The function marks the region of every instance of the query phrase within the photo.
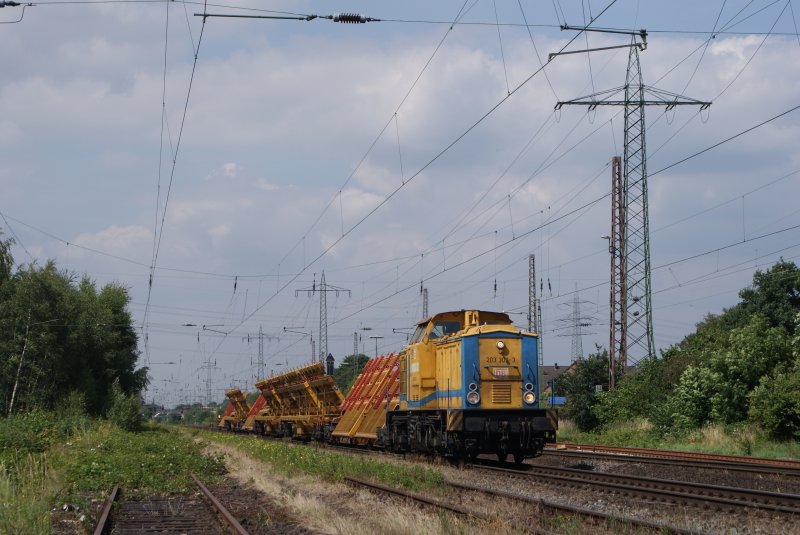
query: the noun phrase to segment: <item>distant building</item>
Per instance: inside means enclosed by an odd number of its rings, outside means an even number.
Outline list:
[[[552,366],[540,366],[539,385],[540,398],[547,400],[553,399],[555,406],[564,405],[567,400],[563,397],[558,397],[552,398],[553,380],[557,383],[560,376],[566,373],[572,373],[576,367],[576,362],[572,362],[569,366],[561,366],[556,363]]]

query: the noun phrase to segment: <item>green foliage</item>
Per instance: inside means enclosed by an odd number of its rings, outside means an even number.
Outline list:
[[[594,410],[602,426],[609,427],[615,422],[626,422],[645,417],[656,426],[655,432],[665,433],[670,423],[665,414],[664,408],[682,373],[693,360],[687,354],[676,347],[672,347],[657,358],[644,359],[637,366],[635,373],[630,373],[622,377],[614,390],[598,393],[598,403]]]
[[[709,420],[711,412],[711,398],[718,393],[721,379],[719,375],[707,367],[699,367],[689,366],[682,375],[680,382],[674,391],[669,401],[669,410],[673,426],[685,430],[700,427]]]
[[[10,459],[0,460],[0,533],[10,535],[50,534],[51,530],[48,495],[53,491],[53,482],[49,474],[45,454],[20,454]]]
[[[67,492],[74,494],[83,492],[106,493],[117,483],[125,489],[127,496],[132,497],[162,493],[185,492],[196,487],[188,475],[191,471],[208,483],[213,483],[214,479],[225,472],[224,465],[219,457],[202,454],[203,445],[182,434],[173,432],[159,427],[154,427],[139,433],[131,433],[112,427],[106,427],[65,447],[63,468],[68,482]]]
[[[598,352],[591,355],[586,359],[577,361],[573,372],[562,374],[557,382],[556,391],[557,395],[565,395],[568,403],[564,409],[564,416],[574,421],[581,431],[590,431],[599,428],[601,423],[594,408],[601,401],[595,386],[600,385],[606,390],[608,383],[608,360],[607,351],[601,352],[598,347]]]
[[[691,366],[684,372],[668,404],[670,414],[674,427],[685,430],[697,428],[709,422],[734,423],[746,420],[748,415],[750,394],[763,377],[791,358],[791,346],[789,336],[783,327],[770,327],[766,318],[755,314],[745,326],[731,330],[728,334],[727,349],[712,353],[697,366]]]
[[[800,271],[794,263],[781,260],[766,272],[756,271],[752,285],[740,292],[741,302],[717,315],[709,315],[697,325],[696,331],[655,359],[641,362],[635,371],[622,378],[614,392],[600,394],[594,411],[603,427],[607,429],[634,418],[643,418],[653,424],[652,435],[663,436],[685,434],[711,423],[730,425],[751,421],[762,424],[774,436],[792,436],[796,425],[792,392],[796,391],[793,361],[800,352],[800,321],[794,320],[800,312]],[[580,414],[574,414],[579,429],[592,428]]]
[[[749,395],[750,405],[749,415],[752,420],[759,423],[771,437],[778,439],[800,440],[800,359],[798,359],[792,368],[784,370],[776,370],[772,375],[763,377],[759,384]]]
[[[439,472],[420,465],[408,467],[376,460],[366,456],[349,455],[308,446],[289,444],[273,441],[259,440],[254,437],[201,431],[200,435],[207,439],[232,445],[246,452],[257,459],[270,463],[275,470],[289,477],[294,477],[302,473],[312,474],[330,481],[342,481],[345,476],[371,479],[389,485],[414,490],[428,489],[441,485],[443,481],[443,475]]]
[[[137,432],[142,429],[144,421],[141,404],[136,397],[124,394],[117,380],[112,384],[112,400],[108,415],[108,419],[115,425],[123,430],[131,432]]]
[[[222,405],[213,402],[208,406],[204,406],[200,403],[196,403],[191,405],[178,405],[175,410],[180,412],[183,416],[182,423],[186,425],[209,425],[216,422],[217,415],[222,413],[229,400],[225,400]]]
[[[10,238],[5,240],[0,240],[0,288],[10,279],[13,268],[13,257],[11,253],[11,248],[15,241]],[[2,231],[0,231],[0,236],[2,236]]]
[[[356,355],[349,355],[343,358],[339,365],[335,368],[333,377],[338,388],[346,396],[354,383],[356,378],[364,369],[369,359],[366,355],[362,354]]]
[[[58,270],[54,262],[47,262],[43,268],[34,264],[18,267],[14,273],[8,241],[0,241],[0,355],[5,356],[0,361],[0,414],[23,412],[36,408],[53,410],[74,391],[83,394],[87,411],[93,415],[105,414],[110,404],[112,382],[117,379],[125,394],[137,394],[147,383],[147,369],[134,369],[138,357],[136,333],[128,310],[129,296],[125,288],[115,284],[106,285],[98,292],[93,282],[87,278],[78,279],[74,274]]]
[[[752,287],[741,290],[739,295],[742,300],[738,305],[729,311],[733,319],[739,316],[747,318],[756,314],[764,316],[771,326],[782,327],[791,334],[795,333],[795,318],[800,308],[800,270],[794,263],[781,260],[765,272],[755,271]],[[747,323],[746,319],[740,323]]]
[[[71,406],[57,412],[33,411],[22,414],[16,414],[0,420],[0,460],[16,458],[21,455],[44,452],[54,444],[69,438],[80,432],[91,428],[95,425],[87,416],[79,411],[79,406]]]

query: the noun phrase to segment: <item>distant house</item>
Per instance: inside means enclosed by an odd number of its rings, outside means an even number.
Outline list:
[[[556,363],[554,366],[540,366],[539,389],[541,399],[550,400],[552,395],[553,380],[558,384],[558,377],[566,373],[572,373],[576,367],[576,363],[574,362],[567,366],[560,366]],[[565,397],[555,397],[554,401],[556,406],[564,405],[566,401]]]

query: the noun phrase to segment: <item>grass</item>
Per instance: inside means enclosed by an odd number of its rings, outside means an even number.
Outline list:
[[[208,440],[230,445],[240,449],[256,459],[269,463],[278,472],[290,478],[301,473],[318,476],[328,481],[340,482],[347,476],[370,479],[392,486],[412,490],[423,490],[441,487],[445,478],[440,472],[423,466],[402,466],[368,457],[344,454],[313,447],[290,444],[267,440],[258,440],[250,436],[198,431],[199,435]]]
[[[138,433],[126,432],[116,427],[77,415],[71,418],[62,414],[33,412],[0,420],[0,533],[12,535],[45,535],[52,532],[50,510],[53,505],[67,503],[78,505],[85,511],[91,499],[102,500],[115,484],[120,484],[128,497],[159,494],[179,493],[195,487],[188,474],[193,471],[207,483],[212,483],[226,471],[220,458],[203,454],[201,445],[186,437],[155,426]]]
[[[139,433],[131,433],[109,426],[102,426],[97,432],[86,435],[80,440],[64,445],[60,456],[65,477],[68,482],[65,489],[68,494],[73,495],[84,493],[106,493],[117,483],[125,490],[126,497],[132,497],[185,492],[195,487],[189,475],[192,471],[207,483],[214,483],[225,471],[221,458],[202,454],[202,446],[184,436],[158,426],[152,426]]]
[[[636,420],[615,425],[598,433],[582,433],[570,421],[561,419],[559,423],[558,442],[567,442],[600,444],[715,453],[733,455],[749,455],[770,458],[800,458],[800,442],[779,442],[771,441],[757,429],[750,426],[736,427],[732,426],[710,425],[686,434],[662,436],[657,433],[647,420]]]
[[[11,535],[23,535],[45,533],[50,532],[49,495],[55,491],[56,485],[48,469],[46,453],[30,453],[19,451],[17,457],[7,454],[4,460],[0,462],[0,533]]]

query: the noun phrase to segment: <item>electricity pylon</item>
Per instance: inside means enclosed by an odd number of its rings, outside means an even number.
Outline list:
[[[328,338],[327,333],[328,329],[327,312],[327,292],[335,292],[338,298],[339,292],[347,292],[349,297],[351,294],[351,290],[326,284],[324,271],[323,270],[319,287],[318,289],[315,280],[312,284],[312,288],[303,289],[295,291],[296,296],[301,292],[309,293],[312,295],[318,291],[320,294],[320,312],[319,335],[320,340],[318,357],[320,362],[324,362],[328,352]]]
[[[625,327],[619,332],[611,336],[625,348],[625,367],[630,361],[635,364],[644,358],[655,356],[652,319],[649,228],[645,131],[645,106],[662,105],[668,110],[677,106],[690,105],[700,106],[701,110],[708,108],[711,104],[666,91],[643,85],[639,52],[646,49],[646,31],[631,32],[562,26],[562,29],[628,34],[632,36],[631,44],[582,51],[603,50],[611,48],[630,47],[625,86],[568,101],[557,102],[556,110],[565,105],[583,105],[592,110],[599,106],[624,106],[624,142],[622,204],[623,237],[621,250],[623,278],[618,282],[625,291],[623,302]],[[612,322],[610,329],[621,328]],[[622,92],[623,99],[616,97]]]
[[[529,280],[528,327],[529,332],[533,332],[538,334],[538,355],[539,365],[543,366],[543,353],[542,334],[541,303],[537,297],[536,284],[536,278],[535,255],[531,254],[529,257]]]

